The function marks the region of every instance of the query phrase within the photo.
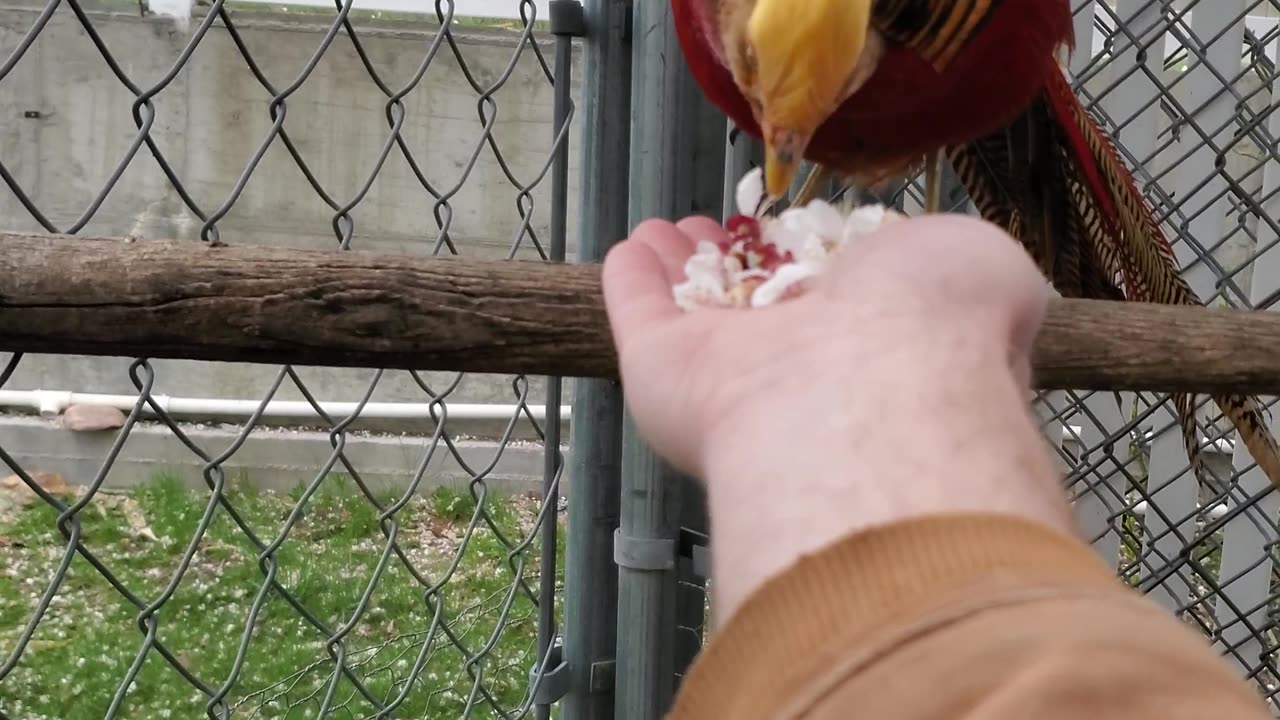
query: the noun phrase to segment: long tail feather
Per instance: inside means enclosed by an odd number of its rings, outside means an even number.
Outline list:
[[[950,150],[950,158],[981,214],[1019,239],[1063,296],[1173,304],[1198,305],[1203,304],[1181,275],[1173,249],[1108,135],[1079,102],[1061,71],[1055,67],[1041,96],[1019,118],[1002,131]],[[1280,449],[1264,418],[1261,403],[1254,397],[1226,395],[1213,397],[1274,487],[1280,488]],[[1193,396],[1175,394],[1174,402],[1188,456],[1197,475],[1204,478]]]
[[[1095,188],[1094,195],[1105,197],[1107,189],[1116,202],[1124,254],[1135,261],[1141,282],[1135,282],[1143,291],[1137,300],[1167,304],[1202,305],[1201,301],[1181,275],[1176,257],[1153,212],[1137,189],[1136,184],[1107,135],[1079,102],[1062,72],[1051,72],[1047,91],[1063,125],[1070,117],[1092,151],[1092,160],[1097,163],[1106,188]],[[1280,448],[1263,415],[1262,404],[1257,398],[1240,395],[1220,395],[1213,398],[1227,418],[1232,422],[1246,446],[1273,486],[1280,488]],[[1194,426],[1194,397],[1182,399],[1180,413],[1187,444],[1199,447]]]

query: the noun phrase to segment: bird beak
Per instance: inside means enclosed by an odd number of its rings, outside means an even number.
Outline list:
[[[746,31],[747,46],[755,51],[749,81],[741,84],[754,97],[766,147],[765,185],[769,195],[777,198],[785,195],[796,175],[800,163],[814,134],[873,71],[879,59],[879,43],[870,31],[874,0],[754,0]]]
[[[800,160],[808,143],[808,136],[799,132],[788,130],[775,130],[766,133],[765,168],[766,191],[769,197],[775,199],[786,196],[796,176]]]

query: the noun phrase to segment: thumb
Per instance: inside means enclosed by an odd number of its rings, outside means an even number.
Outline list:
[[[852,246],[833,267],[830,291],[839,295],[857,294],[859,304],[879,303],[893,306],[893,314],[917,316],[924,323],[972,326],[1008,346],[1010,366],[1022,383],[1030,384],[1030,356],[1053,290],[1024,247],[1014,238],[994,224],[968,216],[939,214],[891,222]]]

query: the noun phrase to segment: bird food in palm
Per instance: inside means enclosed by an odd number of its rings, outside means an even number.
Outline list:
[[[737,212],[725,224],[728,235],[714,239],[699,239],[695,251],[685,265],[686,280],[674,288],[676,302],[687,311],[709,308],[756,308],[768,306],[802,295],[846,244],[877,229],[886,218],[886,209],[879,205],[860,206],[846,212],[821,200],[815,200],[802,207],[787,208],[775,217],[767,213],[763,175],[758,167],[745,175],[737,187]]]

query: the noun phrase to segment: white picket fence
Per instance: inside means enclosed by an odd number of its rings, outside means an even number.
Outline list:
[[[1117,129],[1122,150],[1161,216],[1191,285],[1205,300],[1240,307],[1262,307],[1280,289],[1280,235],[1280,159],[1274,140],[1280,137],[1280,82],[1274,69],[1277,58],[1277,1],[1209,0],[1179,4],[1172,12],[1154,0],[1075,1],[1078,47],[1093,48],[1074,57],[1069,68],[1083,84],[1083,97]],[[1216,487],[1202,487],[1191,471],[1169,402],[1136,423],[1160,399],[1147,394],[1051,393],[1040,397],[1037,408],[1069,471],[1078,517],[1098,552],[1153,599],[1201,629],[1269,695],[1277,690],[1276,653],[1278,638],[1271,619],[1278,609],[1273,550],[1280,536],[1277,526],[1280,492],[1258,498],[1268,482],[1245,449],[1221,421],[1206,423],[1206,450]],[[1204,418],[1212,422],[1221,415],[1201,397]]]

